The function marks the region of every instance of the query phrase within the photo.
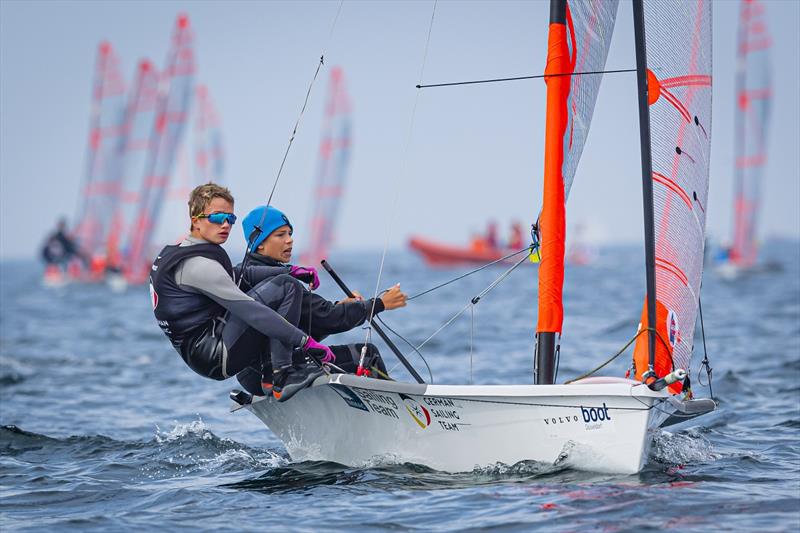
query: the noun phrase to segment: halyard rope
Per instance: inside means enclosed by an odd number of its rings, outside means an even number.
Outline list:
[[[366,330],[367,330],[365,342],[367,343],[371,342],[372,324],[375,315],[374,311],[383,272],[393,220],[397,215],[397,208],[400,191],[400,179],[404,174],[405,168],[414,127],[415,119],[419,98],[419,91],[417,91],[415,98],[409,123],[404,147],[401,156],[399,169],[395,177],[394,189],[395,193],[387,224],[386,233],[373,298],[372,308],[369,314],[369,320]],[[432,29],[435,17],[437,1],[435,0],[433,6],[422,62],[420,69],[419,76],[420,84],[423,77],[428,53]]]

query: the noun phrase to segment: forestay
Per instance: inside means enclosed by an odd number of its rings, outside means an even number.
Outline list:
[[[756,242],[756,233],[761,184],[764,168],[767,160],[766,145],[772,93],[769,56],[772,42],[766,23],[765,5],[757,0],[741,1],[740,7],[737,49],[736,101],[735,106],[735,168],[736,186],[734,211],[735,215],[734,238],[730,261],[742,267],[752,266],[755,262],[757,253]]]
[[[710,152],[712,87],[711,25],[712,19],[711,2],[707,0],[676,2],[672,0],[645,0],[643,4],[650,119],[655,246],[656,351],[654,368],[657,376],[663,376],[675,368],[689,369],[692,350],[703,263]],[[639,335],[635,352],[636,376],[639,380],[648,367],[648,335]],[[648,324],[646,306],[640,323]],[[671,387],[673,392],[680,392],[680,382]]]

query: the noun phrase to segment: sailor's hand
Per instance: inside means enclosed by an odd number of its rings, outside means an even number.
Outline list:
[[[320,283],[316,269],[312,267],[296,266],[291,266],[289,273],[291,276],[310,285],[311,290],[315,290],[319,287]]]
[[[390,310],[406,306],[407,302],[407,295],[400,290],[400,285],[399,283],[386,291],[380,298],[384,305],[385,310]]]
[[[353,295],[352,297],[347,297],[335,303],[339,304],[359,301],[363,301],[363,297],[360,293],[356,291],[352,291]]]
[[[302,347],[305,351],[314,350],[321,359],[322,363],[328,363],[335,362],[336,358],[331,349],[326,345],[319,343],[309,336]]]

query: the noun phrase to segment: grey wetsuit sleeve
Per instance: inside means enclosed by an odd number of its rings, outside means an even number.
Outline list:
[[[175,280],[181,289],[206,295],[237,317],[266,336],[294,346],[302,345],[305,334],[272,309],[253,299],[238,288],[221,264],[211,259],[195,255],[184,260],[175,268]]]

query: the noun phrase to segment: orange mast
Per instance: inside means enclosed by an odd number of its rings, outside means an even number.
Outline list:
[[[543,206],[539,225],[541,233],[541,261],[539,269],[539,300],[537,333],[536,384],[553,384],[555,377],[555,360],[559,345],[563,319],[562,293],[564,273],[565,239],[565,187],[563,173],[564,151],[564,137],[568,120],[567,100],[569,95],[571,76],[563,74],[573,72],[568,44],[567,25],[568,10],[566,0],[551,0],[547,63],[545,74],[561,74],[553,77],[545,77],[547,93]]]

